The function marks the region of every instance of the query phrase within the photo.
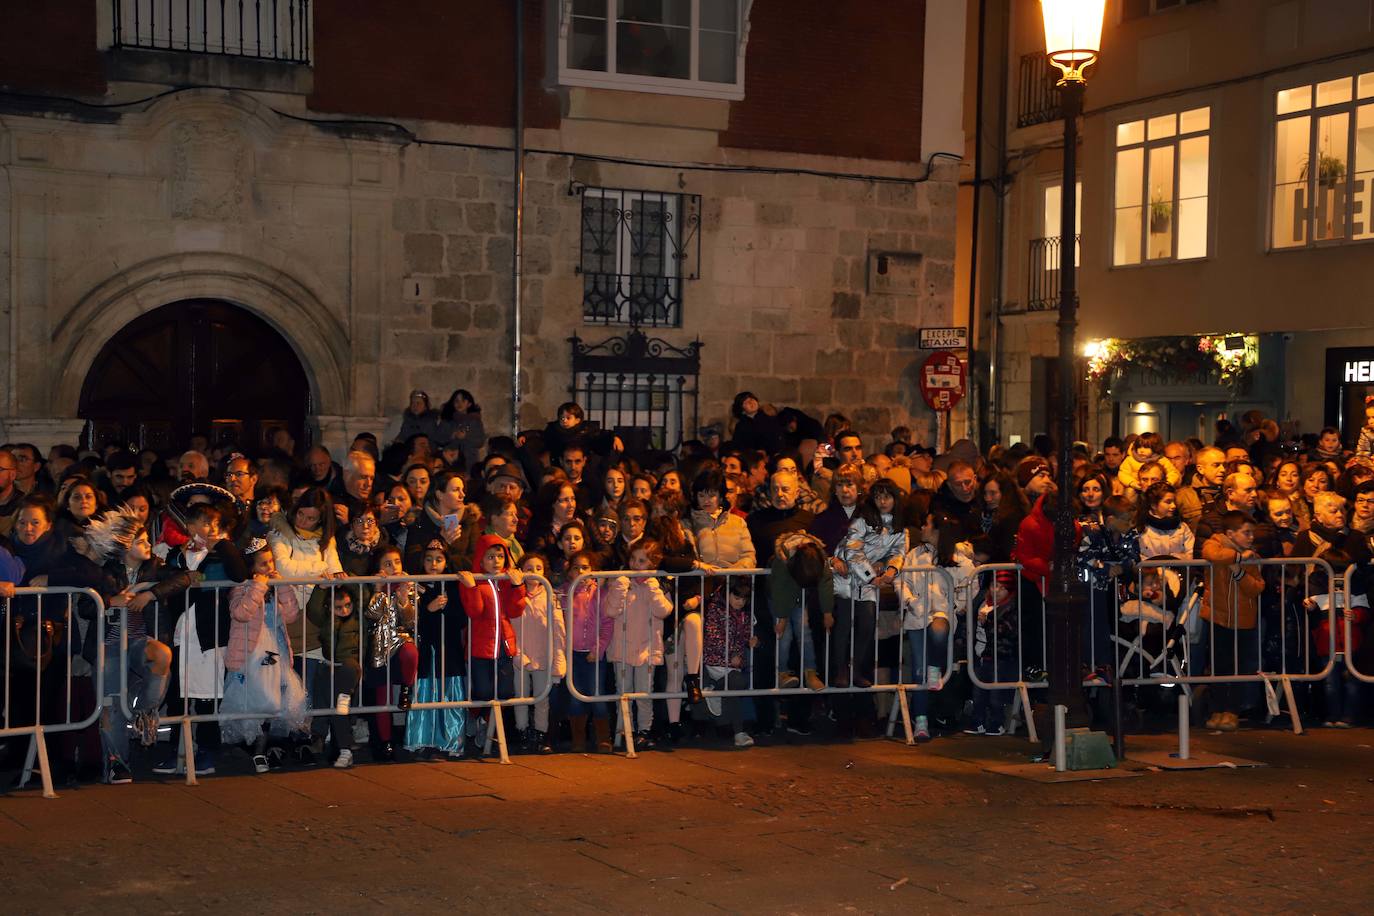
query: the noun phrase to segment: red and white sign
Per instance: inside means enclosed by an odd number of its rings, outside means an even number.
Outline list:
[[[920,371],[919,381],[922,397],[930,408],[937,411],[949,411],[966,395],[966,381],[964,364],[955,354],[948,351],[935,351],[925,360]]]

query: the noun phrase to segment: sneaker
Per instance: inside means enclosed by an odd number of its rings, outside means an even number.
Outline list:
[[[634,734],[634,748],[636,751],[649,750],[654,748],[656,744],[648,731],[640,731]]]
[[[915,722],[915,737],[917,741],[927,741],[931,739],[927,716],[917,716]]]
[[[449,761],[456,761],[464,759],[465,755],[464,748],[461,747],[456,750],[451,750],[447,752],[446,756]]]
[[[817,671],[813,669],[808,669],[805,673],[806,686],[813,691],[821,691],[825,689],[825,683],[819,676]],[[857,686],[868,686],[862,683],[856,678],[854,682]]]
[[[341,693],[337,695],[334,710],[335,714],[341,716],[347,716],[351,707],[351,695],[347,693]]]
[[[1219,729],[1224,713],[1216,712],[1211,714],[1204,724],[1204,728],[1211,730]]]
[[[184,771],[176,752],[172,752],[166,757],[155,764],[152,769],[154,773],[162,775],[175,775]]]
[[[111,755],[108,760],[104,782],[111,785],[129,784],[133,782],[133,775],[127,765],[118,757]]]
[[[1333,723],[1333,727],[1339,729],[1349,729],[1353,727],[1353,723],[1343,719],[1341,720],[1337,720]]]
[[[742,731],[736,733],[734,737],[734,745],[738,748],[747,748],[755,745],[754,739],[746,732]]]
[[[929,687],[929,691],[937,691],[941,688],[940,681],[942,674],[942,669],[934,666],[928,666],[926,670],[926,678],[925,682]]]
[[[1000,724],[990,729],[984,729],[983,734],[986,736],[990,736],[995,737],[1005,735],[1005,730]]]
[[[792,689],[798,687],[801,682],[793,672],[787,671],[781,673],[779,677],[779,687],[782,689]]]
[[[342,748],[333,764],[334,768],[343,769],[352,768],[354,760],[352,748]]]
[[[408,685],[401,685],[399,692],[399,698],[397,704],[399,710],[404,711],[409,710],[412,704],[412,688]]]
[[[352,731],[355,745],[367,744],[370,740],[370,729],[363,717],[359,717],[352,720]]]
[[[254,755],[252,759],[254,769],[257,774],[264,774],[268,773],[270,769],[266,755]]]
[[[303,767],[312,767],[316,766],[318,762],[315,754],[310,746],[306,744],[302,744],[295,749],[294,754],[296,765]]]
[[[720,717],[722,714],[722,698],[716,696],[712,696],[705,699],[706,706],[712,717]]]
[[[1224,732],[1233,732],[1239,729],[1239,717],[1234,713],[1223,713],[1220,721],[1217,727]]]
[[[194,757],[195,774],[199,776],[212,775],[216,773],[215,759],[214,755],[209,751],[205,750],[196,750]]]
[[[974,735],[983,735],[987,733],[982,723],[975,726],[963,729],[963,734]]]
[[[284,768],[286,761],[286,753],[282,747],[271,747],[266,751],[266,755],[270,769],[275,770],[280,770]]]
[[[812,730],[807,723],[795,723],[789,722],[786,728],[787,732],[802,737],[808,737],[812,735]]]

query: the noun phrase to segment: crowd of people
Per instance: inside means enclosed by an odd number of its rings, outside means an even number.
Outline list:
[[[713,739],[748,748],[758,736],[868,736],[882,727],[893,697],[873,685],[908,684],[917,741],[957,731],[996,736],[1009,729],[1008,690],[973,687],[1041,678],[1044,593],[1053,570],[1056,456],[1049,438],[985,450],[961,439],[939,455],[899,427],[872,450],[841,414],[820,418],[738,394],[728,429],[708,428],[676,450],[626,454],[622,440],[567,402],[545,429],[489,438],[472,394],[457,390],[439,411],[415,391],[390,444],[360,434],[338,459],[319,444],[301,451],[284,431],[261,451],[197,437],[177,456],[110,446],[99,452],[0,445],[0,588],[12,661],[3,686],[8,727],[84,721],[127,681],[128,704],[106,703],[95,726],[51,735],[52,757],[63,778],[130,782],[137,747],[157,772],[210,774],[238,747],[258,773],[285,767],[379,761],[480,757],[496,724],[491,707],[430,704],[540,697],[497,711],[515,750],[532,753],[639,750]],[[1083,629],[1084,683],[1095,690],[1121,675],[1123,634],[1199,644],[1182,662],[1194,674],[1250,674],[1336,656],[1322,689],[1298,693],[1302,715],[1338,728],[1360,719],[1361,684],[1347,668],[1374,671],[1364,660],[1368,570],[1374,549],[1374,403],[1348,450],[1335,429],[1289,441],[1258,411],[1218,425],[1214,441],[1167,441],[1152,432],[1072,447],[1077,575],[1091,608]],[[1246,683],[1205,690],[1200,717],[1224,732],[1266,716],[1259,690]],[[47,601],[14,587],[91,588],[107,610],[86,599]],[[1152,568],[1149,561],[1204,559],[1208,574]],[[678,693],[680,698],[635,700],[626,717],[608,695]],[[1325,563],[1272,568],[1248,562],[1259,558],[1319,558]],[[189,758],[175,723],[196,715]],[[1327,580],[1353,564],[1359,572],[1346,590]],[[979,572],[978,566],[1017,563],[1019,571]],[[714,697],[748,687],[774,694]],[[1189,636],[1182,609],[1195,598]],[[1352,596],[1332,614],[1329,597]]]

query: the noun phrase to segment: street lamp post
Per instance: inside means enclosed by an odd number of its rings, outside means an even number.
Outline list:
[[[1052,581],[1045,601],[1048,644],[1049,701],[1054,706],[1066,706],[1070,723],[1085,725],[1088,715],[1082,687],[1081,660],[1082,619],[1086,609],[1084,588],[1076,575],[1076,546],[1072,491],[1072,447],[1077,406],[1077,381],[1075,368],[1076,302],[1076,169],[1077,119],[1081,113],[1085,84],[1084,70],[1097,60],[1105,0],[1041,0],[1048,60],[1062,71],[1060,87],[1064,126],[1063,173],[1061,212],[1059,335],[1059,412],[1057,423],[1058,469]]]

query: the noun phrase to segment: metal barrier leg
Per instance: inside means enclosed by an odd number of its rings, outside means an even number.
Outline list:
[[[188,718],[183,718],[181,724],[182,748],[186,778],[186,786],[197,786],[196,765],[194,755],[194,737],[192,732],[193,726]]]
[[[1179,742],[1178,759],[1183,760],[1189,759],[1190,751],[1190,696],[1185,692],[1180,692],[1178,699],[1178,720]]]
[[[32,737],[20,783],[21,786],[26,785],[36,763],[39,771],[43,797],[51,799],[57,797],[53,787],[50,763],[47,751],[45,738],[42,725],[37,725]]]
[[[1056,772],[1063,772],[1067,770],[1066,755],[1066,721],[1067,707],[1060,705],[1054,705],[1054,724],[1055,728],[1054,743],[1054,764]]]
[[[1020,684],[1017,689],[1016,702],[1020,704],[1023,711],[1028,733],[1028,740],[1032,743],[1038,744],[1039,740],[1032,707],[1030,702],[1028,689],[1024,684]]]
[[[899,704],[894,702],[890,706],[887,714],[886,737],[890,739],[894,737],[896,721],[899,711]]]
[[[897,705],[899,705],[906,738],[906,744],[911,747],[916,743],[910,716],[908,699],[906,691],[900,689],[896,691],[897,697]]]
[[[1282,676],[1281,681],[1291,720],[1293,733],[1297,735],[1303,734],[1303,728],[1298,710],[1297,711],[1295,699],[1292,688],[1291,679],[1286,676]]]
[[[499,752],[500,764],[510,764],[507,740],[504,724],[503,708],[495,704],[491,709],[491,716]]]
[[[630,698],[626,695],[622,694],[619,700],[622,725],[620,731],[623,739],[627,757],[632,759],[637,757],[634,745],[630,704]]]

